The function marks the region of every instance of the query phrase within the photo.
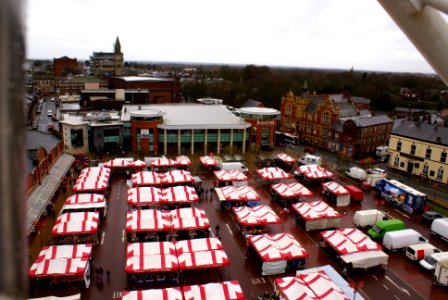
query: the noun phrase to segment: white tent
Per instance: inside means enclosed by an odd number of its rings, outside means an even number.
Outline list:
[[[301,219],[304,223],[306,231],[322,229],[335,228],[339,228],[341,219],[340,213],[335,210],[323,201],[314,201],[312,202],[304,202],[293,204],[292,203],[292,207],[299,217],[299,222]]]

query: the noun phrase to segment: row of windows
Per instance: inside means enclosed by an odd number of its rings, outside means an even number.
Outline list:
[[[277,115],[262,115],[254,114],[240,113],[240,117],[245,118],[247,118],[255,120],[276,120]]]
[[[428,146],[426,149],[425,154],[425,158],[427,159],[431,159],[432,153],[432,149]],[[440,162],[445,163],[446,163],[447,157],[447,153],[444,149],[443,153],[442,151],[440,157]],[[416,155],[417,147],[416,143],[411,145],[410,154],[412,155]],[[397,145],[396,149],[398,152],[402,152],[402,148],[403,144],[400,140],[397,143]]]

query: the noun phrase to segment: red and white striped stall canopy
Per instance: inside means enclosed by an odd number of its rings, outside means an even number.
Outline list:
[[[294,163],[295,159],[290,156],[285,153],[279,153],[275,155],[276,157],[286,163]]]
[[[192,208],[182,208],[170,211],[161,211],[150,209],[132,211],[127,213],[127,217],[126,232],[152,232],[161,231],[178,230],[203,229],[211,227],[209,221],[203,209],[191,207]]]
[[[311,299],[346,300],[350,299],[335,282],[334,283],[324,270],[305,274],[299,274],[293,277],[276,278],[275,281],[276,285],[286,300]]]
[[[82,169],[79,175],[80,177],[89,176],[99,176],[103,175],[110,176],[111,171],[110,168],[105,167],[101,166],[102,167],[90,167]]]
[[[75,244],[73,245],[60,245],[44,246],[40,252],[38,258],[37,256],[36,262],[41,262],[39,261],[59,258],[81,258],[90,257],[92,254],[92,250],[93,244]]]
[[[28,300],[81,300],[81,294],[77,293],[79,294],[76,294],[68,296],[50,296],[35,298],[28,298]]]
[[[318,165],[303,165],[298,168],[299,173],[303,174],[305,176],[310,179],[320,179],[331,178],[335,176],[335,174]]]
[[[231,281],[222,282],[214,283],[210,283],[201,285],[185,286],[183,288],[184,299],[187,300],[244,300],[245,298],[240,285],[238,281],[233,280]]]
[[[208,156],[201,156],[200,159],[201,164],[204,166],[210,167],[211,166],[217,166],[218,163],[217,160],[212,157]]]
[[[106,205],[105,196],[101,194],[89,193],[77,193],[79,194],[74,194],[66,199],[65,203],[63,207],[62,211],[70,210],[83,209],[104,208]]]
[[[286,172],[282,169],[277,167],[269,167],[265,168],[259,169],[257,171],[260,176],[265,180],[275,180],[288,179],[293,177],[292,175]]]
[[[330,182],[322,183],[322,185],[323,189],[327,190],[336,195],[344,195],[349,194],[349,191],[343,186],[338,183],[333,181],[328,181]]]
[[[126,248],[126,257],[151,255],[156,254],[162,255],[167,254],[176,255],[176,250],[175,243],[173,242],[161,241],[163,242],[153,242],[133,243],[129,243]]]
[[[269,206],[260,205],[259,206],[251,207],[242,206],[240,207],[233,207],[233,210],[237,218],[238,223],[244,226],[257,225],[261,225],[278,224],[283,222],[281,220]]]
[[[64,213],[58,216],[53,227],[51,234],[54,235],[68,235],[89,234],[96,233],[98,229],[99,221],[99,212],[70,212],[68,213]]]
[[[125,300],[155,300],[153,299],[162,300],[184,300],[182,291],[180,287],[173,287],[175,288],[152,289],[148,290],[126,291],[122,292],[121,300]]]
[[[180,270],[194,269],[205,268],[210,268],[226,266],[230,264],[229,260],[226,253],[222,248],[218,250],[211,250],[192,252],[187,252],[178,254],[178,262]]]
[[[128,191],[127,201],[128,205],[138,205],[159,204],[163,203],[163,196],[162,189],[155,187],[136,187],[134,188],[130,188]]]
[[[95,180],[91,181],[91,180],[87,181],[83,181],[78,179],[74,186],[72,187],[73,192],[77,192],[81,193],[82,192],[99,192],[104,191],[107,189],[108,185],[108,180],[103,179]]]
[[[171,219],[172,217],[170,212],[162,212],[158,210],[148,209],[143,210],[138,210],[127,212],[126,232],[148,232],[167,231],[172,230],[172,223]]]
[[[153,167],[174,167],[178,165],[178,161],[174,160],[164,157],[161,158],[157,159],[150,162],[152,168]]]
[[[54,236],[69,235],[92,234],[97,232],[98,228],[98,221],[87,220],[85,221],[71,221],[59,223],[55,224],[52,230],[51,234]]]
[[[162,190],[163,198],[165,203],[189,203],[198,202],[199,198],[194,187],[188,186],[173,186],[175,187],[170,187]]]
[[[249,236],[249,240],[251,244],[255,249],[258,253],[264,262],[282,260],[299,259],[308,257],[308,253],[292,235],[285,233],[279,234],[265,234],[253,236]]]
[[[253,187],[247,186],[235,187],[237,186],[228,186],[219,188],[217,189],[220,189],[226,201],[260,201],[260,197]]]
[[[126,258],[126,262],[125,269],[126,273],[143,273],[166,272],[172,272],[178,270],[178,260],[176,254],[152,254],[148,255],[132,256]]]
[[[249,179],[248,178],[245,174],[238,170],[234,169],[235,170],[224,170],[214,171],[214,173],[216,177],[219,181],[225,182],[234,181],[246,181]]]
[[[322,238],[340,254],[349,254],[361,252],[365,251],[382,250],[382,246],[375,242],[368,236],[360,230],[355,228],[348,228],[346,229],[332,230],[328,231],[324,231],[320,232]]]
[[[131,158],[114,158],[116,159],[108,160],[110,161],[104,163],[104,167],[111,168],[129,168],[133,167],[133,159]]]
[[[35,263],[32,265],[28,273],[29,278],[50,277],[64,277],[79,276],[83,276],[88,265],[89,257],[73,258],[67,258],[59,257],[61,258],[49,259],[45,259]]]
[[[223,248],[221,241],[217,238],[201,238],[197,239],[192,239],[179,241],[175,242],[176,253],[179,255],[180,254],[190,252],[206,251],[213,250],[222,250]]]
[[[194,179],[190,172],[183,170],[173,170],[168,172],[160,173],[152,171],[142,171],[132,175],[132,180],[133,186],[147,186],[152,185],[175,184],[190,183],[194,182]]]
[[[146,163],[144,161],[140,160],[137,160],[131,163],[131,164],[133,168],[142,168],[146,167]]]
[[[93,221],[99,221],[99,213],[97,212],[67,212],[69,213],[64,213],[59,215],[56,220],[55,223],[60,223],[72,221],[88,221],[86,220]]]
[[[284,183],[280,183],[274,184],[270,187],[274,190],[283,198],[302,197],[300,196],[306,197],[310,197],[314,195],[314,193],[312,192],[307,188],[298,182],[293,182],[295,183],[290,183],[288,184]]]
[[[341,214],[323,201],[319,200],[319,201],[297,203],[292,205],[293,209],[306,221],[320,219],[341,218]]]
[[[190,161],[189,157],[188,157],[184,155],[181,155],[176,157],[176,162],[177,162],[179,166],[183,166],[184,167],[189,166],[191,165],[191,161]]]

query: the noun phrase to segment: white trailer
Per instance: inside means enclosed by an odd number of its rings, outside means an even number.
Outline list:
[[[448,286],[448,260],[441,260],[443,261],[439,261],[436,265],[434,273],[434,284]]]

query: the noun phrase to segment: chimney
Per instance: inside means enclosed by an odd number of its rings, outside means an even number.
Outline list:
[[[440,144],[442,141],[441,142],[441,137],[439,136],[436,137],[436,142]]]

